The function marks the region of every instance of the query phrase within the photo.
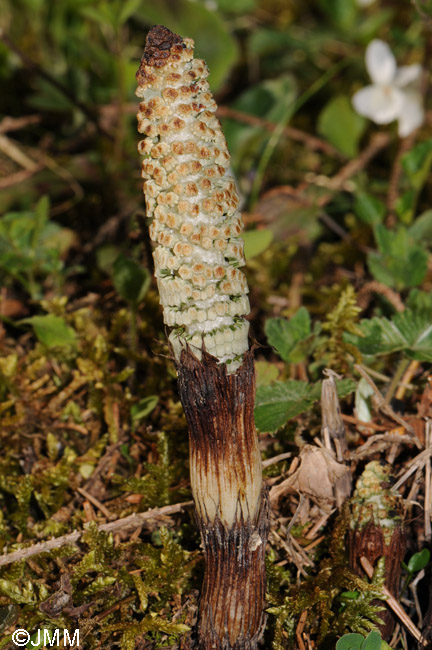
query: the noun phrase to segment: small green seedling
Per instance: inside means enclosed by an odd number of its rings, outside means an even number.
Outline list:
[[[413,554],[409,560],[408,563],[402,562],[402,566],[407,573],[403,587],[402,591],[403,593],[413,578],[414,574],[419,572],[425,568],[428,564],[430,560],[430,551],[425,548],[420,551]]]
[[[389,645],[384,641],[383,641],[378,631],[371,631],[366,638],[362,634],[356,633],[352,633],[346,634],[337,641],[336,650],[391,650]]]

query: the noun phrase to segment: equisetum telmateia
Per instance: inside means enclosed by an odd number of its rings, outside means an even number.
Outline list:
[[[149,33],[137,77],[138,83],[137,95],[142,99],[138,116],[138,131],[146,136],[139,144],[139,151],[144,157],[142,167],[147,214],[152,220],[150,235],[156,246],[154,252],[155,271],[165,323],[170,329],[169,340],[176,362],[180,394],[189,427],[191,483],[206,559],[198,628],[198,646],[207,649],[255,649],[262,633],[265,590],[264,553],[268,530],[267,497],[262,485],[261,459],[253,420],[254,386],[253,360],[248,341],[248,323],[243,316],[249,312],[248,290],[245,277],[239,267],[244,265],[238,193],[230,169],[230,156],[215,112],[217,108],[207,83],[208,70],[205,62],[193,56],[193,41],[174,34],[163,26],[156,26]]]

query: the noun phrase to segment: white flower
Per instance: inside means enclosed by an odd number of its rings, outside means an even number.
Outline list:
[[[424,122],[424,114],[422,98],[418,88],[422,73],[422,69],[419,64],[415,64],[398,68],[394,57],[388,45],[383,41],[375,39],[368,46],[366,50],[366,66],[373,84],[366,87],[355,93],[352,99],[353,105],[357,113],[366,117],[378,124],[387,124],[398,119],[398,132],[401,137],[406,137]]]
[[[369,6],[375,2],[375,0],[357,0],[357,5],[363,7]]]

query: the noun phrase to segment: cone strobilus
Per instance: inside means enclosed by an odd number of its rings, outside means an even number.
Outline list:
[[[142,169],[147,216],[152,217],[150,236],[156,245],[154,251],[155,272],[166,326],[170,329],[169,340],[177,368],[179,390],[189,429],[191,483],[205,555],[205,572],[201,595],[197,636],[199,649],[256,649],[263,631],[266,583],[264,557],[268,528],[268,502],[262,479],[261,459],[253,416],[255,385],[253,355],[249,349],[248,323],[243,316],[249,312],[248,289],[245,277],[240,268],[244,263],[238,193],[230,169],[230,158],[220,124],[215,116],[216,106],[207,82],[208,70],[204,61],[194,58],[193,40],[176,35],[159,24],[150,30],[137,76],[137,94],[141,99],[138,117],[138,131],[146,136],[138,145],[143,158]]]
[[[350,565],[358,574],[364,576],[361,561],[362,557],[366,558],[373,567],[377,567],[377,562],[381,560],[385,586],[396,599],[399,595],[401,571],[401,563],[404,557],[406,546],[406,541],[402,519],[402,498],[396,493],[391,491],[392,481],[391,466],[381,461],[371,461],[366,466],[357,483],[351,502],[351,509],[350,526],[348,536]],[[383,624],[380,628],[381,633],[384,640],[389,640],[395,626],[396,620],[391,610],[387,609],[380,614]],[[377,600],[376,604],[384,605]]]

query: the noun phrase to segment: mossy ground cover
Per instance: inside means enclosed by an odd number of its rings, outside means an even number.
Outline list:
[[[204,564],[190,500],[187,430],[158,300],[140,178],[135,119],[135,76],[148,28],[156,22],[195,40],[197,54],[206,59],[244,204],[245,242],[257,376],[256,419],[272,506],[268,556],[268,617],[264,648],[330,649],[349,632],[345,647],[372,648],[375,637],[364,638],[378,624],[386,570],[379,562],[372,581],[349,568],[350,490],[337,506],[336,469],[325,453],[319,471],[330,491],[311,488],[299,471],[310,447],[338,451],[322,431],[321,389],[326,369],[335,374],[347,447],[335,462],[347,469],[354,485],[369,460],[388,461],[398,482],[407,544],[397,596],[412,622],[427,635],[431,633],[430,572],[430,463],[432,400],[429,372],[432,359],[431,184],[432,144],[428,63],[431,41],[432,9],[427,0],[358,2],[354,0],[240,0],[208,2],[127,0],[72,1],[4,0],[0,23],[0,404],[0,647],[11,648],[14,629],[79,630],[82,648],[190,648]],[[401,139],[396,122],[378,126],[355,112],[350,98],[369,82],[364,61],[366,46],[376,38],[389,43],[399,66],[421,64],[424,70],[419,88],[413,89],[426,114],[420,127]],[[393,649],[416,648],[415,641],[401,622],[388,642]],[[31,552],[53,539],[61,539],[57,546]],[[14,562],[2,562],[3,555],[22,552]]]

